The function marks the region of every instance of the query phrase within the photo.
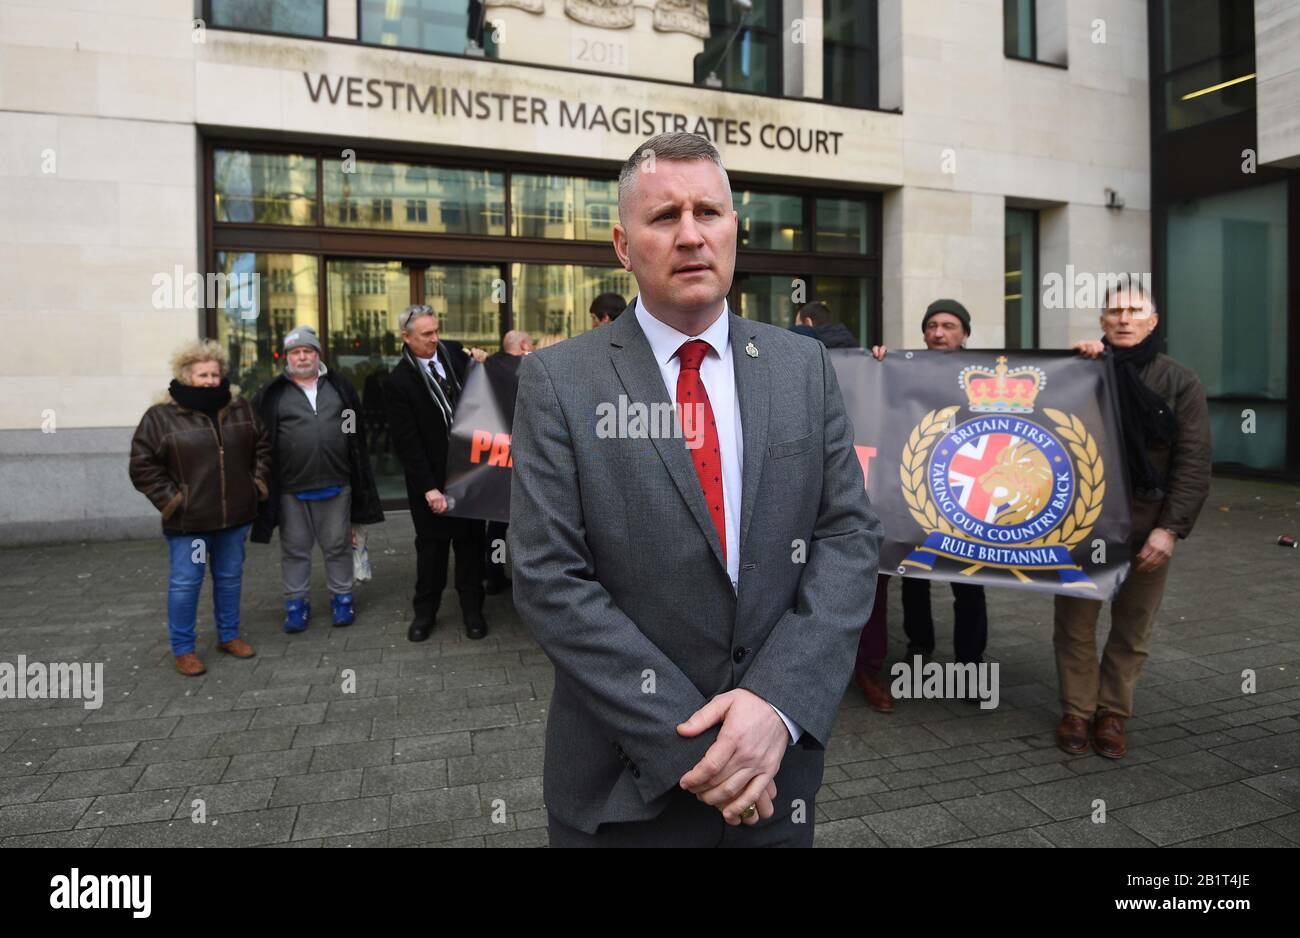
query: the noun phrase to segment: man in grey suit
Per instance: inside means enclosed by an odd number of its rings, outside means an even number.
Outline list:
[[[836,378],[823,347],[778,328],[741,319],[728,311],[738,224],[724,167],[713,144],[692,134],[664,134],[641,145],[622,169],[614,249],[638,283],[639,297],[613,324],[536,352],[521,365],[514,432],[511,527],[515,605],[556,667],[547,729],[544,790],[552,846],[688,846],[811,845],[826,742],[853,665],[857,640],[874,596],[881,525],[870,507]]]

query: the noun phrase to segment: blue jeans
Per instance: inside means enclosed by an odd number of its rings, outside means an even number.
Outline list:
[[[196,614],[206,567],[212,571],[214,617],[220,644],[239,638],[241,585],[246,539],[252,524],[245,525],[213,532],[166,535],[170,557],[170,572],[168,598],[168,625],[173,654],[178,656],[194,651]]]

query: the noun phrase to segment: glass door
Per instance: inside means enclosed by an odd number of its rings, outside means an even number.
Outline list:
[[[506,297],[500,264],[455,264],[331,258],[326,260],[328,365],[350,381],[361,399],[369,451],[381,499],[395,506],[404,503],[406,497],[403,470],[392,445],[384,402],[384,378],[400,360],[402,349],[399,314],[411,303],[428,303],[439,315],[441,337],[493,352],[500,347],[501,311]]]

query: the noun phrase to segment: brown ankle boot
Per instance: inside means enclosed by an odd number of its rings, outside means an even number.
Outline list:
[[[198,676],[205,673],[206,669],[199,657],[193,651],[176,657],[176,666],[179,673],[186,676]]]
[[[253,657],[255,653],[251,646],[241,638],[236,638],[226,643],[220,643],[216,646],[221,652],[226,653],[238,658],[248,658]]]
[[[881,713],[892,713],[894,709],[894,701],[887,688],[880,679],[878,675],[871,674],[855,673],[855,681],[866,696],[869,706],[874,710]]]
[[[1056,732],[1056,739],[1058,747],[1067,753],[1076,755],[1085,753],[1089,750],[1088,721],[1081,717],[1070,714],[1065,714],[1058,725]]]
[[[1111,759],[1118,759],[1127,754],[1127,744],[1124,726],[1124,718],[1112,713],[1106,712],[1098,716],[1093,735],[1093,741],[1094,747],[1098,754]]]

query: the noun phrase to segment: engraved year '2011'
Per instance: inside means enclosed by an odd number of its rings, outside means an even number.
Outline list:
[[[577,48],[576,61],[592,65],[615,68],[622,68],[627,66],[627,48],[624,44],[579,38],[576,40]]]

